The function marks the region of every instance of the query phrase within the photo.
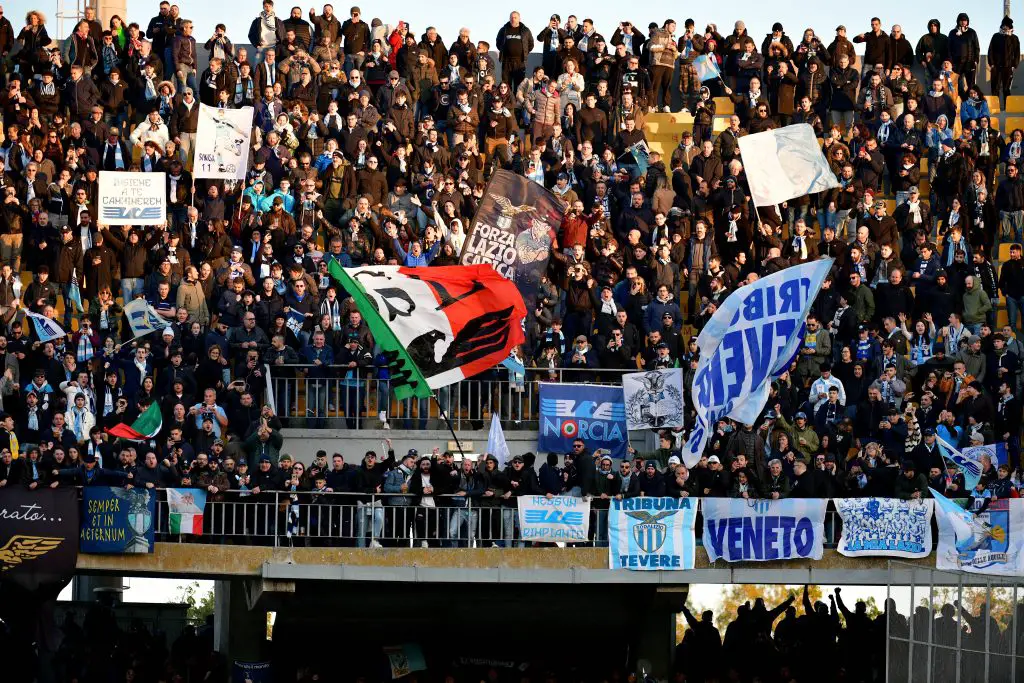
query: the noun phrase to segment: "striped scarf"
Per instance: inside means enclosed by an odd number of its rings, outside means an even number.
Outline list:
[[[76,361],[79,363],[85,363],[92,359],[94,355],[94,347],[88,335],[82,334],[79,338],[76,353]]]

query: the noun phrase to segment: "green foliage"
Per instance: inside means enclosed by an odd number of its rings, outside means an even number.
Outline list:
[[[192,623],[203,624],[208,616],[214,614],[214,593],[211,589],[202,594],[200,592],[200,586],[198,581],[194,581],[187,584],[179,586],[178,602],[188,605],[187,617]]]

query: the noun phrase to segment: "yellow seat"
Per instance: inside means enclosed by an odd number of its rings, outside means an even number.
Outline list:
[[[887,215],[892,216],[895,210],[896,206],[895,199],[884,199],[886,207]]]
[[[1024,117],[1007,117],[1005,120],[1005,128],[1002,130],[1008,134],[1017,129],[1021,129],[1024,130]]]
[[[714,100],[716,107],[716,115],[730,115],[734,113],[734,104],[731,98],[727,97],[715,97]]]
[[[1003,242],[998,245],[998,259],[1001,263],[1010,260],[1010,249],[1012,242]]]
[[[716,116],[713,120],[713,132],[717,134],[722,132],[729,127],[729,118],[727,117]]]
[[[1024,96],[1016,96],[1012,95],[1007,98],[1005,111],[1008,113],[1019,114],[1024,114]]]
[[[1000,105],[1000,100],[998,96],[986,96],[985,98],[988,104],[990,110],[990,114],[997,114],[1001,112]]]
[[[922,157],[920,164],[920,171],[924,173],[928,173],[928,162],[927,157]]]
[[[1009,324],[1008,315],[1008,311],[1004,308],[1000,308],[997,312],[997,327],[1001,328],[1004,326]]]

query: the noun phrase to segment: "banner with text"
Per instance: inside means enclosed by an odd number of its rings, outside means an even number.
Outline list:
[[[80,553],[110,554],[152,553],[154,549],[155,519],[155,492],[145,489],[131,489],[97,486],[87,486],[83,488],[82,507],[82,523],[80,535]]]
[[[1015,576],[1024,576],[1024,499],[1010,498],[991,500],[985,509],[977,513],[965,510],[951,500],[932,490],[939,532],[936,565],[937,569],[948,569],[980,574]]]
[[[97,222],[107,225],[158,225],[166,221],[166,175],[162,172],[138,172],[100,171],[98,181],[98,193],[99,215]]]
[[[695,530],[697,499],[689,498],[658,498],[637,497],[612,501],[608,512],[609,568],[643,571],[662,570],[686,570],[694,567],[696,545]]]
[[[241,180],[245,178],[247,172],[253,116],[253,107],[245,107],[234,109],[221,109],[201,104],[194,148],[194,178],[234,179]]]
[[[490,264],[504,277],[515,282],[524,300],[529,316],[534,314],[537,292],[541,277],[546,273],[551,247],[559,231],[564,212],[562,203],[540,184],[509,171],[499,170],[491,177],[468,232],[459,260],[462,265]]]
[[[892,498],[834,498],[833,502],[842,519],[842,532],[837,549],[840,554],[851,557],[876,556],[911,558],[927,557],[932,552],[932,528],[931,523],[935,502],[929,499],[913,500],[904,500]]]
[[[517,497],[521,536],[524,541],[543,542],[586,542],[588,538],[591,505],[589,500],[580,497],[562,496],[548,497],[531,495]]]
[[[682,450],[683,461],[690,469],[696,465],[717,422],[727,416],[743,423],[753,424],[766,403],[772,379],[789,367],[803,339],[804,320],[833,263],[832,259],[824,258],[812,262],[790,267],[737,289],[717,309],[698,337],[700,357],[691,388],[692,403],[697,407],[696,424]]]
[[[231,679],[231,683],[272,683],[273,679],[271,662],[248,662],[235,660],[233,663]]]
[[[628,435],[622,389],[618,386],[605,386],[578,384],[540,383],[540,422],[538,434],[538,450],[544,452],[571,453],[572,442],[578,438],[583,440],[590,451],[600,448],[608,449],[613,457],[620,458],[625,457],[628,444]]]
[[[820,560],[823,554],[824,520],[828,499],[796,499],[762,500],[706,498],[701,501],[704,520],[703,544],[711,562],[721,558],[729,562],[748,561],[770,561],[802,558]]]
[[[55,596],[74,576],[79,546],[75,538],[79,528],[79,510],[76,490],[68,488],[28,490],[19,486],[7,486],[0,490],[0,581],[9,581],[29,591],[48,590]]]

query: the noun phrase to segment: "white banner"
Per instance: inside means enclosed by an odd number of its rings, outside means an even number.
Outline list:
[[[247,174],[253,116],[253,107],[245,107],[238,109],[221,109],[200,105],[199,119],[195,141],[194,168],[193,172],[194,178],[234,179],[243,180]]]
[[[803,339],[804,321],[833,262],[833,258],[819,260],[787,268],[736,290],[717,309],[698,337],[700,357],[691,389],[692,402],[697,408],[696,424],[682,453],[685,465],[695,467],[718,420],[727,416],[743,423],[753,424],[766,403],[772,379],[789,367]]]
[[[797,124],[744,136],[739,139],[739,147],[754,206],[768,206],[840,186],[839,182],[822,153],[813,129],[809,124]]]
[[[701,504],[704,521],[703,544],[712,563],[721,558],[729,562],[746,561],[768,561],[792,559],[808,559],[819,560],[823,557],[824,520],[828,499],[795,499],[763,500],[704,498]]]
[[[550,498],[530,495],[517,497],[521,539],[526,541],[555,543],[560,542],[586,542],[588,538],[590,517],[590,501],[582,498],[567,496],[558,496]]]
[[[842,522],[842,533],[837,549],[840,554],[851,557],[876,556],[911,558],[927,557],[932,551],[932,537],[931,522],[935,503],[932,499],[902,500],[894,498],[834,498],[833,503],[839,512]]]
[[[939,531],[939,537],[936,564],[937,569],[958,570],[971,573],[1012,576],[1024,576],[1024,498],[1007,498],[992,500],[983,512],[975,513],[962,509],[954,502],[931,490],[936,502],[935,509]]]
[[[683,372],[681,368],[672,368],[636,373],[624,374],[622,380],[626,412],[628,430],[674,428],[683,426]]]
[[[98,222],[108,225],[158,225],[166,222],[166,178],[164,172],[140,172],[100,171],[98,177],[98,193],[99,213]]]

